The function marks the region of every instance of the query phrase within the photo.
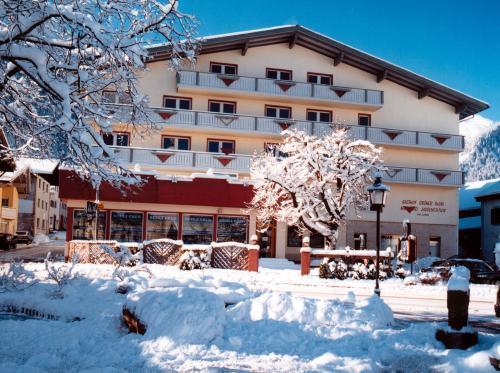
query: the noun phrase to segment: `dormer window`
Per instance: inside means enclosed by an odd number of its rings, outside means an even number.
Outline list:
[[[332,85],[333,81],[333,77],[331,74],[311,73],[307,73],[307,79],[308,83],[318,84],[323,85]]]
[[[230,75],[237,75],[238,71],[238,65],[234,64],[222,63],[214,62],[210,62],[210,72],[219,74]]]
[[[291,70],[287,70],[270,68],[266,68],[266,76],[268,79],[283,80],[292,80],[292,72]]]
[[[208,108],[210,112],[220,113],[227,114],[232,114],[236,113],[236,102],[225,101],[221,101],[209,100],[209,103]]]

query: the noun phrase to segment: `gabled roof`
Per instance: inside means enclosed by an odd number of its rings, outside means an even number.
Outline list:
[[[477,194],[475,196],[476,201],[480,201],[488,199],[500,199],[500,179],[496,179],[486,187],[484,188]]]
[[[494,179],[479,181],[470,182],[466,183],[463,187],[459,189],[459,210],[461,211],[480,208],[481,207],[480,198],[484,195],[489,195],[491,191],[498,190],[500,187],[500,178]]]
[[[428,96],[446,103],[454,107],[461,119],[489,108],[487,103],[460,92],[396,65],[326,36],[299,25],[287,25],[276,27],[225,34],[209,36],[200,39],[201,49],[199,54],[205,54],[239,49],[244,56],[249,48],[282,43],[288,43],[290,48],[299,45],[331,58],[334,66],[344,63],[372,74],[378,82],[387,79],[417,92],[419,99]],[[154,61],[168,59],[170,49],[168,45],[156,45],[149,48],[149,61]]]

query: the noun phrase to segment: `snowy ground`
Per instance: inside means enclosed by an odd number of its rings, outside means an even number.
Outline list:
[[[0,250],[0,262],[7,262],[16,259],[21,259],[25,261],[41,261],[46,257],[48,252],[50,252],[54,255],[63,257],[64,254],[66,233],[65,231],[58,231],[48,236],[44,235],[38,235],[34,238],[34,242],[30,245],[18,244],[16,249],[7,251]]]
[[[341,282],[321,280],[314,276],[301,277],[295,269],[261,268],[260,273],[225,270],[181,271],[173,267],[151,265],[152,278],[145,272],[138,272],[127,282],[131,289],[127,295],[116,294],[117,280],[111,278],[114,267],[101,265],[76,265],[77,276],[63,288],[64,298],[54,297],[55,283],[48,281],[43,264],[32,263],[25,266],[42,281],[23,291],[0,293],[0,306],[17,305],[60,316],[60,321],[2,318],[0,324],[0,372],[27,371],[32,372],[97,370],[102,371],[233,370],[246,371],[424,371],[469,372],[493,371],[487,356],[500,356],[499,334],[480,332],[480,344],[466,351],[447,350],[433,337],[439,323],[398,321],[384,302],[375,297],[362,299],[349,292],[340,299],[313,299],[270,289],[274,286],[300,284],[316,288],[333,288]],[[124,303],[147,323],[148,329],[145,335],[127,334],[120,317]],[[382,293],[409,291],[400,281],[382,282]],[[493,287],[472,285],[471,291],[479,297],[488,297],[495,291]],[[423,296],[439,293],[442,289],[417,285],[410,290]],[[356,287],[370,289],[373,283],[358,281]]]

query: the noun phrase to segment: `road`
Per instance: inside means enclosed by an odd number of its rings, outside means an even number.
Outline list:
[[[49,251],[53,255],[60,256],[64,255],[65,244],[65,240],[56,240],[46,243],[35,244],[29,245],[22,245],[24,244],[17,245],[17,249],[6,251],[0,250],[0,262],[6,262],[11,261],[15,259],[21,259],[24,261],[42,261],[47,255]]]

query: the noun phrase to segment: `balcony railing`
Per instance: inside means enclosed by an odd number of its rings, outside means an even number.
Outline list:
[[[316,136],[323,136],[331,131],[333,125],[331,123],[304,121],[291,119],[282,119],[235,114],[225,114],[201,111],[177,110],[162,108],[151,108],[156,113],[152,118],[160,125],[171,125],[176,127],[191,128],[199,127],[237,131],[269,135],[279,135],[285,128],[297,129]],[[425,148],[462,151],[464,147],[464,136],[405,130],[342,124],[348,129],[354,139],[363,139],[378,144],[401,146],[409,146]],[[110,105],[117,116],[123,116],[122,120],[127,121],[127,105]]]
[[[221,170],[234,173],[249,173],[252,155],[215,153],[164,149],[146,148],[120,147],[114,147],[115,156],[126,163],[133,164],[142,164],[154,167],[165,168],[171,168],[190,169],[200,171],[205,171],[208,169]],[[387,170],[383,172],[384,181],[401,183],[424,184],[450,186],[459,186],[463,185],[463,173],[459,171],[439,170],[415,168],[391,166],[387,166]]]
[[[16,219],[17,215],[17,210],[14,208],[1,207],[0,210],[0,217],[4,219]]]
[[[179,71],[177,78],[178,85],[187,86],[192,86],[233,91],[255,92],[261,94],[273,96],[281,96],[297,98],[307,98],[354,104],[361,104],[369,106],[383,106],[383,91],[357,88],[324,85],[291,81],[287,81],[263,78],[249,77],[193,71]]]

